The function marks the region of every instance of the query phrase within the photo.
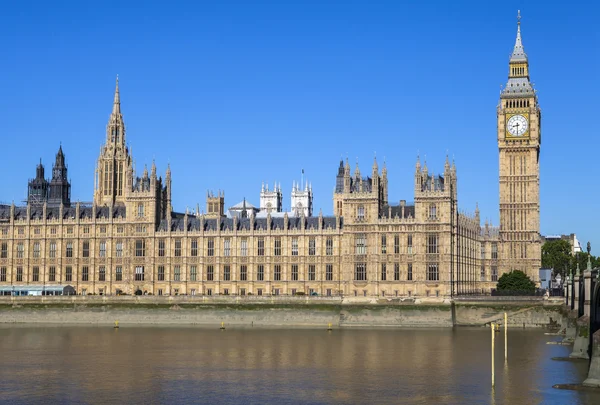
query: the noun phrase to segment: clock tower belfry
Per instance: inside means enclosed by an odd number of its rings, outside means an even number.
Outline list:
[[[519,11],[516,42],[509,63],[509,72],[507,86],[502,90],[497,110],[497,122],[499,158],[500,242],[499,251],[500,267],[499,275],[512,270],[521,270],[537,282],[539,278],[539,269],[541,265],[541,255],[539,185],[539,157],[541,141],[541,113],[536,93],[530,82],[528,59],[522,44],[520,25],[521,16]]]

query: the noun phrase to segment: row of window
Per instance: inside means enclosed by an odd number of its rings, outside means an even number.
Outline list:
[[[316,278],[316,265],[309,265],[306,277],[300,277],[299,266],[294,264],[290,270],[290,281],[306,280],[314,282]],[[426,281],[439,281],[439,265],[435,263],[427,263]],[[356,263],[354,280],[361,281],[367,281],[367,263]],[[230,265],[223,265],[220,281],[231,281],[233,277]],[[239,265],[238,281],[248,281],[248,265]],[[144,281],[145,276],[144,266],[135,266],[135,281]],[[182,271],[181,266],[173,266],[172,281],[182,281]],[[393,267],[393,273],[389,278],[395,281],[400,281],[400,263],[395,263]],[[165,266],[157,266],[157,281],[167,281]],[[199,281],[197,266],[190,266],[188,281]],[[256,281],[265,281],[265,270],[264,265],[257,265]],[[206,281],[215,281],[215,270],[213,265],[208,265],[206,272]],[[48,282],[60,281],[56,279],[57,270],[55,266],[50,266],[48,270]],[[82,266],[81,275],[81,282],[90,281],[90,272],[88,266]],[[274,265],[273,281],[281,281],[282,271],[281,265]],[[98,281],[106,281],[107,271],[106,266],[98,266]],[[32,268],[31,282],[40,282],[40,268],[36,266]],[[326,264],[325,281],[333,281],[333,265]],[[381,266],[380,281],[388,281],[388,272],[387,264],[383,263]],[[115,281],[123,281],[123,266],[116,266],[114,277]],[[70,265],[65,270],[64,281],[73,282],[73,269]],[[407,266],[406,281],[413,281],[413,266],[410,262]],[[23,282],[23,267],[16,267],[16,282]],[[0,270],[0,282],[7,282],[7,268],[3,266]],[[497,268],[492,266],[492,281],[497,281]],[[481,272],[484,273],[484,267]]]
[[[498,267],[496,266],[491,266],[491,281],[498,281]],[[486,281],[486,275],[485,266],[483,265],[481,266],[480,277],[480,281]]]
[[[355,239],[355,253],[359,255],[367,255],[367,234],[356,234]],[[435,254],[439,253],[439,235],[430,233],[427,237],[426,253]],[[138,238],[135,242],[135,257],[146,257],[146,241]],[[248,256],[249,252],[248,240],[244,238],[240,240],[239,256]],[[401,250],[400,235],[396,234],[393,238],[393,244],[392,249],[389,253],[399,254]],[[182,239],[174,239],[174,256],[179,257],[183,256]],[[275,238],[273,248],[274,256],[282,256],[282,238]],[[231,239],[223,239],[223,255],[228,257],[232,255]],[[195,257],[199,255],[198,239],[191,239],[190,244],[190,256]],[[299,256],[299,238],[291,238],[291,256]],[[158,239],[158,257],[166,257],[166,239]],[[215,256],[215,239],[210,237],[207,241],[207,256]],[[257,256],[265,256],[265,238],[259,238],[257,242]],[[308,254],[312,256],[316,255],[316,238],[310,237],[308,243]],[[16,258],[25,258],[25,244],[20,242],[16,244]],[[116,241],[115,246],[115,257],[123,257],[124,241]],[[381,254],[388,254],[388,235],[381,235]],[[65,242],[65,257],[73,257],[74,251],[74,242]],[[57,257],[57,242],[50,242],[47,255],[51,258]],[[41,242],[34,242],[33,247],[32,258],[41,258]],[[107,257],[107,241],[100,241],[98,253],[99,257]],[[413,254],[413,235],[406,235],[406,253]],[[85,240],[82,244],[82,257],[90,257],[90,242]],[[0,258],[8,258],[8,242],[2,242],[0,246]],[[329,237],[326,240],[326,255],[333,256],[333,238]],[[492,243],[492,259],[498,259],[497,244]],[[482,246],[482,255],[485,253]]]
[[[439,253],[439,236],[436,234],[429,234],[427,237],[427,253],[431,254],[435,254]],[[358,234],[355,238],[355,250],[356,254],[366,254],[367,249],[366,242],[366,234]],[[393,238],[393,254],[400,254],[400,235],[396,234]],[[407,235],[406,246],[406,251],[409,255],[413,253],[413,235]],[[387,235],[381,235],[381,254],[388,254]]]
[[[57,268],[53,266],[48,267],[47,281],[52,282],[62,281],[69,282],[74,282],[74,277],[73,268],[68,265],[65,269],[64,277],[57,276]],[[23,282],[27,281],[36,282],[40,282],[40,268],[36,266],[32,267],[31,280],[24,280],[24,274],[23,267],[17,267],[16,270],[14,282]],[[90,272],[88,266],[83,266],[81,270],[81,281],[90,281]],[[98,281],[106,281],[107,272],[106,267],[100,266],[98,269]],[[122,266],[116,266],[115,271],[115,281],[123,281],[123,270]],[[0,282],[5,282],[9,281],[6,267],[2,267],[0,270]],[[47,277],[43,276],[44,280]]]
[[[494,243],[491,243],[491,259],[494,260],[498,259],[498,245],[496,242],[492,242]],[[485,260],[485,245],[482,244],[481,247],[481,259],[484,260]]]
[[[57,257],[57,246],[56,242],[50,242],[48,246],[48,251],[47,253],[48,257],[53,258]],[[32,249],[32,258],[41,258],[41,244],[38,242],[34,242]],[[16,249],[16,258],[25,258],[24,243],[18,243],[15,245]],[[65,245],[65,257],[73,257],[74,251],[74,246],[73,242],[67,242]],[[115,243],[115,253],[116,257],[123,257],[123,251],[124,243],[120,241]],[[8,258],[8,245],[5,241],[0,244],[0,258]],[[82,243],[82,257],[90,257],[90,242],[87,241]],[[99,243],[99,257],[107,257],[107,245],[105,241]]]
[[[400,268],[400,263],[395,263],[393,267],[393,273],[389,279],[388,276],[388,269],[386,263],[381,263],[380,281],[386,281],[391,280],[393,276],[393,281],[401,281]],[[439,281],[439,267],[438,263],[427,263],[426,281]],[[367,267],[366,263],[357,263],[355,266],[355,272],[354,279],[358,281],[367,281]],[[413,266],[412,262],[407,264],[406,281],[413,281]]]
[[[37,226],[33,228],[33,235],[41,235],[43,227]],[[91,226],[82,226],[81,229],[82,234],[90,234]],[[56,235],[58,231],[58,227],[53,226],[49,228],[49,235]],[[20,225],[17,229],[17,235],[25,235],[25,227]],[[106,226],[99,226],[98,229],[99,233],[104,234],[108,231]],[[0,230],[0,234],[4,235],[8,235],[8,227],[2,227]],[[116,229],[116,233],[124,233],[124,227],[119,225]],[[65,228],[67,234],[73,234],[73,227],[70,226]]]
[[[143,258],[146,254],[146,240],[140,239],[135,241],[135,256]],[[166,254],[166,239],[158,239],[158,256],[163,258]],[[174,240],[174,257],[181,257],[183,252],[181,239]],[[247,239],[241,239],[239,252],[240,256],[248,256],[249,252]],[[231,246],[231,239],[223,239],[223,252],[224,256],[231,256],[232,251]],[[207,239],[207,256],[215,256],[215,243],[214,238]],[[265,256],[265,242],[264,238],[259,238],[257,242],[257,256]],[[274,241],[274,255],[279,257],[282,253],[282,239],[277,237]],[[197,238],[190,241],[190,256],[196,257],[199,253]],[[309,238],[308,255],[316,255],[316,237]],[[24,258],[25,247],[23,242],[19,242],[16,245],[16,258]],[[37,258],[41,257],[41,243],[36,241],[33,245],[32,257]],[[74,246],[73,242],[66,242],[65,247],[65,257],[73,257],[74,250]],[[85,240],[82,244],[82,257],[90,257],[90,242]],[[99,257],[107,257],[107,242],[102,240],[99,244]],[[48,249],[48,257],[52,258],[56,257],[57,247],[56,242],[50,242]],[[333,255],[333,238],[330,237],[326,239],[326,255],[330,256]],[[291,252],[293,256],[297,256],[299,252],[298,238],[293,238],[291,244]],[[3,241],[0,247],[0,258],[8,258],[8,243]],[[122,257],[124,245],[123,241],[117,241],[115,245],[116,257]]]
[[[224,265],[221,276],[220,281],[232,281],[233,277],[230,265]],[[248,266],[242,264],[239,268],[239,276],[237,281],[249,281]],[[145,273],[144,266],[136,266],[134,275],[135,281],[145,281]],[[51,265],[48,270],[48,282],[62,281],[62,278],[57,279],[57,268]],[[189,266],[189,281],[199,281],[199,274],[196,266]],[[309,265],[306,279],[311,282],[316,280],[316,265]],[[173,266],[173,277],[171,281],[182,281],[182,271],[181,266]],[[264,265],[257,265],[256,281],[266,281]],[[273,273],[273,281],[282,281],[282,265],[275,265]],[[300,281],[299,265],[291,265],[291,281]],[[81,282],[91,281],[90,276],[90,270],[88,266],[82,266],[81,271]],[[64,282],[73,282],[73,267],[66,265],[64,276]],[[157,266],[157,281],[167,281],[165,266]],[[213,265],[208,265],[206,271],[206,281],[215,281],[215,269]],[[31,282],[40,282],[40,268],[37,266],[33,266],[31,276]],[[105,266],[98,266],[98,281],[107,281],[107,270]],[[333,281],[333,265],[327,263],[325,273],[325,281]],[[123,266],[115,266],[114,281],[123,281]],[[15,282],[29,281],[24,279],[23,267],[16,267]],[[8,279],[7,267],[0,267],[0,282],[13,281]]]

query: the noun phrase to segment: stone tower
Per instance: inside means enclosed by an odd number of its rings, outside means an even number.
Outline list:
[[[507,85],[501,93],[500,101],[497,108],[497,124],[499,153],[500,247],[500,275],[513,269],[522,270],[534,280],[538,281],[541,262],[540,214],[539,193],[539,159],[541,140],[541,113],[536,93],[530,81],[528,59],[522,44],[519,12],[517,34],[515,46],[509,61],[509,73]]]
[[[384,165],[383,174],[379,175],[379,168],[375,158],[373,162],[371,176],[362,177],[357,161],[353,177],[351,174],[351,169],[347,158],[346,163],[340,162],[336,179],[336,185],[333,196],[334,212],[335,216],[343,216],[346,224],[357,222],[372,222],[378,219],[379,215],[387,201],[387,170]]]
[[[269,213],[278,212],[282,212],[282,196],[281,185],[274,183],[272,191],[269,189],[269,185],[263,183],[261,187],[260,200],[260,210]]]
[[[299,184],[294,181],[291,194],[291,210],[294,215],[299,216],[303,215],[306,217],[312,216],[313,206],[313,202],[312,185],[302,179]]]
[[[95,182],[94,203],[97,205],[103,205],[124,204],[128,190],[131,190],[133,186],[133,163],[129,150],[126,146],[125,135],[125,126],[121,112],[118,76],[117,79],[112,112],[109,119],[107,127],[105,144],[101,148],[101,152],[98,161],[95,176]]]
[[[68,180],[67,167],[65,163],[65,157],[61,146],[60,146],[55,159],[55,163],[53,167],[48,196],[48,206],[59,206],[62,204],[66,207],[70,207],[70,192],[71,186]]]
[[[428,169],[426,161],[422,167],[418,157],[415,169],[415,188],[414,192],[415,206],[415,217],[418,221],[426,223],[438,223],[438,222],[450,224],[456,214],[457,198],[457,180],[456,167],[453,162],[451,167],[447,156],[446,158],[443,174],[437,175]]]
[[[224,191],[219,190],[216,195],[211,191],[207,191],[206,206],[206,217],[215,218],[220,218],[224,216]]]
[[[40,158],[40,162],[36,168],[36,177],[28,181],[28,194],[27,203],[30,205],[43,205],[47,200],[49,185],[47,181],[44,177],[44,167]]]

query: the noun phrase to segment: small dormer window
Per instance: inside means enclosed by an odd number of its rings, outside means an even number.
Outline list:
[[[144,215],[144,204],[140,203],[138,206],[138,217],[143,217]]]

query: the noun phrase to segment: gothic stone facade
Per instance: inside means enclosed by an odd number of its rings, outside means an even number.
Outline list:
[[[388,175],[385,164],[380,172],[376,160],[369,176],[362,176],[357,164],[353,175],[347,161],[339,164],[333,198],[333,216],[312,216],[304,210],[278,216],[243,215],[231,218],[224,216],[224,194],[207,197],[207,215],[173,212],[171,200],[171,174],[168,167],[164,180],[157,176],[155,163],[139,177],[135,175],[130,150],[126,145],[118,82],[104,143],[96,167],[94,201],[90,204],[61,205],[37,204],[0,206],[0,286],[70,284],[81,294],[148,293],[158,295],[235,295],[303,294],[396,297],[440,297],[489,291],[503,272],[520,267],[536,280],[539,263],[539,181],[537,159],[540,141],[537,97],[529,92],[528,65],[523,55],[519,28],[515,50],[511,58],[509,83],[498,106],[498,139],[500,151],[500,199],[501,227],[481,226],[479,210],[470,215],[458,210],[457,167],[446,159],[442,174],[436,175],[418,161],[414,173],[414,204],[388,202]],[[523,125],[523,119],[530,125],[526,134],[521,133],[516,124]]]

